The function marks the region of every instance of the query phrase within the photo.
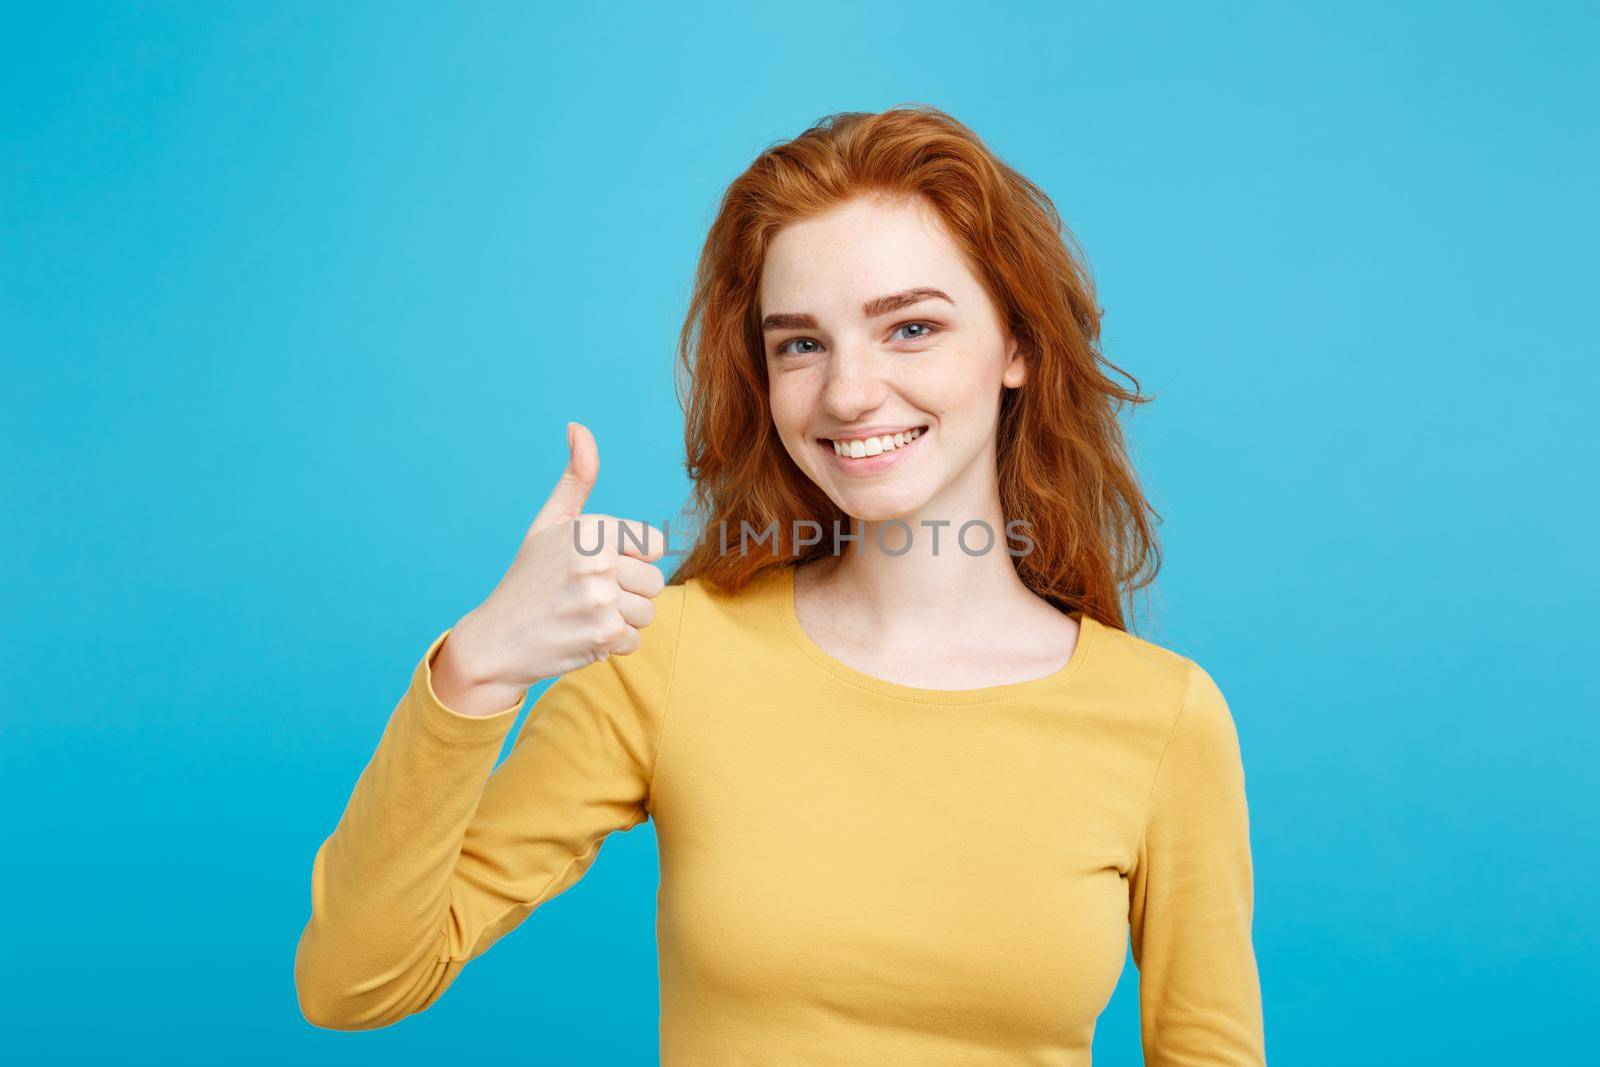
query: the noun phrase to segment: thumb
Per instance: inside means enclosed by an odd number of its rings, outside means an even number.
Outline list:
[[[535,518],[531,528],[536,531],[576,518],[580,515],[597,478],[599,461],[596,443],[590,431],[580,423],[568,422],[567,427],[569,457],[567,465],[554,488]]]

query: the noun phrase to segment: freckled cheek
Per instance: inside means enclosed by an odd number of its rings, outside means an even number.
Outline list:
[[[907,374],[896,379],[896,391],[920,411],[931,414],[943,420],[965,419],[975,407],[981,396],[971,374],[960,367],[960,356],[954,356],[950,359],[909,369]]]
[[[769,395],[769,406],[774,426],[781,438],[792,447],[802,444],[810,411],[810,406],[802,391],[786,389],[772,389]]]

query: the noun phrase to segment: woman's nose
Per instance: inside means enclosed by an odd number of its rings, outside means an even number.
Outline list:
[[[857,350],[842,350],[829,358],[823,396],[824,405],[832,417],[842,420],[850,420],[879,406],[887,395],[888,389],[883,367],[874,352]]]

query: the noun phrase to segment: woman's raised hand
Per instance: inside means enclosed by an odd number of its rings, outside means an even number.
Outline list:
[[[598,450],[592,434],[579,423],[568,423],[569,464],[533,521],[504,577],[485,600],[455,624],[431,665],[434,691],[444,706],[467,715],[489,715],[515,704],[529,686],[616,654],[625,655],[640,648],[640,631],[654,619],[653,599],[666,583],[655,562],[665,553],[665,535],[648,524],[581,512],[598,475]]]

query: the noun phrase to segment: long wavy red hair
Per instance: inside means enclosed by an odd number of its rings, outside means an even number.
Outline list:
[[[936,107],[912,104],[877,112],[829,114],[795,138],[768,146],[726,189],[702,250],[678,347],[677,389],[685,414],[686,467],[694,485],[688,511],[698,536],[669,580],[675,585],[697,577],[734,594],[766,569],[833,555],[830,543],[798,548],[791,537],[797,519],[819,520],[824,530],[851,528],[849,518],[794,463],[774,430],[756,293],[768,244],[782,227],[864,194],[926,198],[964,253],[1030,363],[1027,382],[1002,394],[997,431],[998,485],[1004,518],[1026,520],[1033,549],[1012,558],[1026,586],[1064,611],[1077,611],[1122,630],[1133,593],[1154,581],[1161,562],[1153,527],[1161,520],[1145,499],[1127,453],[1118,417],[1123,405],[1146,402],[1136,379],[1107,360],[1100,351],[1100,312],[1086,259],[1046,193],[997,157],[968,127]],[[722,551],[720,529],[734,545],[744,522],[759,532],[776,523],[779,544],[746,552]],[[1121,386],[1107,371],[1127,379],[1132,388]]]

